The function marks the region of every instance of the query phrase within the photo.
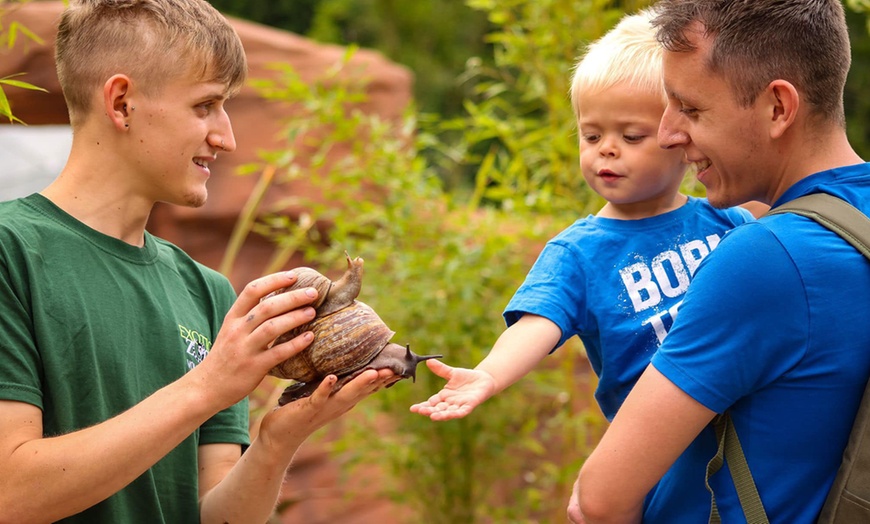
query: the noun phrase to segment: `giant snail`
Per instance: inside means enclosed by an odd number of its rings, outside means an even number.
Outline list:
[[[314,340],[306,349],[272,369],[269,375],[297,381],[286,388],[279,401],[279,406],[309,396],[329,374],[336,375],[338,379],[333,388],[333,393],[366,369],[391,369],[400,379],[409,378],[415,381],[417,364],[425,360],[442,357],[442,355],[416,355],[406,346],[389,342],[394,334],[371,307],[356,299],[362,289],[363,259],[358,257],[352,260],[345,252],[348,268],[339,280],[333,281],[312,268],[302,267],[293,270],[297,275],[297,281],[291,286],[275,292],[279,293],[311,286],[318,290],[318,298],[312,305],[317,313],[314,319],[278,337],[275,344],[289,340],[306,331],[314,332]]]

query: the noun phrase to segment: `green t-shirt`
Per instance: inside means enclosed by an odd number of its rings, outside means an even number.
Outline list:
[[[0,399],[27,402],[42,409],[44,436],[60,435],[99,423],[124,411],[181,376],[205,358],[236,295],[229,282],[218,273],[192,260],[176,246],[146,233],[143,249],[99,233],[74,219],[39,194],[0,204],[0,369]],[[199,523],[197,447],[209,443],[237,443],[244,446],[249,443],[247,401],[243,401],[211,418],[158,463],[117,494],[82,513],[63,521],[81,523]]]

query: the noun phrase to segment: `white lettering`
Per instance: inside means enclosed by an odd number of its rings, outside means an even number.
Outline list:
[[[701,261],[709,252],[707,245],[702,240],[694,240],[680,246],[680,250],[682,257],[685,262],[689,272],[692,277]]]
[[[618,271],[636,313],[658,305],[662,299],[662,295],[671,298],[677,297],[685,293],[692,277],[703,259],[717,246],[720,240],[719,235],[713,234],[705,237],[706,245],[703,240],[693,240],[678,246],[679,252],[671,250],[665,251],[656,256],[651,263],[637,262]]]
[[[720,241],[720,236],[716,234],[713,234],[706,237],[706,240],[711,250],[715,249],[718,245]]]
[[[663,342],[670,328],[666,326],[664,320],[666,316],[670,316],[671,320],[671,327],[676,318],[681,301],[665,311],[657,314],[643,322],[643,326],[650,325],[653,329],[659,345]]]
[[[653,275],[654,274],[663,294],[668,297],[673,298],[678,296],[685,292],[689,285],[690,279],[685,266],[677,253],[673,251],[665,251],[654,258],[652,264]],[[676,286],[671,280],[665,262],[669,262],[672,274],[676,279]]]
[[[633,305],[636,312],[642,311],[658,304],[662,300],[658,287],[652,280],[652,275],[649,268],[644,263],[640,262],[620,270],[620,274]]]

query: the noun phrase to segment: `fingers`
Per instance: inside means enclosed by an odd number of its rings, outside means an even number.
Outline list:
[[[388,369],[383,369],[375,370],[369,369],[364,372],[346,384],[335,396],[350,397],[356,399],[357,402],[369,395],[392,384],[401,379],[401,376],[397,375],[392,371]]]
[[[314,335],[311,331],[307,331],[291,339],[278,344],[274,344],[266,353],[272,362],[271,365],[273,367],[298,354],[310,345],[314,340]],[[267,343],[289,330],[298,326],[294,325],[271,338],[267,338],[272,334],[271,329],[263,335],[266,337]],[[300,324],[306,322],[304,319]]]
[[[327,376],[307,400],[310,404],[310,407],[317,412],[319,417],[322,417],[321,425],[337,418],[353,408],[358,402],[396,380],[402,378],[389,370],[367,370],[342,386],[338,392],[333,392],[337,379],[334,374]]]
[[[472,406],[465,404],[462,405],[446,404],[437,406],[433,412],[429,414],[429,418],[434,421],[446,421],[465,417],[467,415],[472,411]]]
[[[255,345],[262,349],[283,334],[313,319],[316,311],[308,305],[317,298],[317,291],[313,288],[308,287],[285,292],[280,292],[297,280],[295,274],[291,271],[283,273],[276,273],[253,281],[246,286],[228,313],[224,324],[233,322],[240,334],[250,334]],[[282,348],[282,355],[288,358],[309,344],[310,340],[299,339]]]
[[[239,295],[236,302],[231,310],[236,309],[243,313],[250,311],[264,298],[268,295],[283,288],[288,287],[295,283],[297,279],[297,275],[292,271],[276,273],[259,278],[248,283]]]
[[[433,396],[425,402],[412,405],[410,411],[428,417],[434,421],[443,421],[466,417],[474,408],[473,404],[443,395],[443,390]]]
[[[229,315],[235,318],[244,317],[246,321],[259,325],[267,319],[304,306],[313,302],[317,296],[316,288],[307,287],[285,292],[280,292],[296,282],[298,276],[292,271],[280,273],[275,273],[252,281],[246,285],[229,311]]]
[[[444,363],[437,359],[431,359],[426,361],[427,367],[436,375],[447,380],[449,380],[453,372],[454,368]]]

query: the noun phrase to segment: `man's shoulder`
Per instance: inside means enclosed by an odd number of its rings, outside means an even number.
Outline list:
[[[173,267],[180,275],[206,283],[210,287],[219,289],[223,291],[232,290],[232,286],[228,278],[220,272],[195,259],[177,245],[168,240],[146,233],[146,242],[154,242],[159,252],[159,257],[165,264]]]
[[[13,236],[25,235],[31,236],[47,225],[53,224],[52,220],[40,210],[36,196],[31,196],[0,202],[0,235],[7,238]]]

